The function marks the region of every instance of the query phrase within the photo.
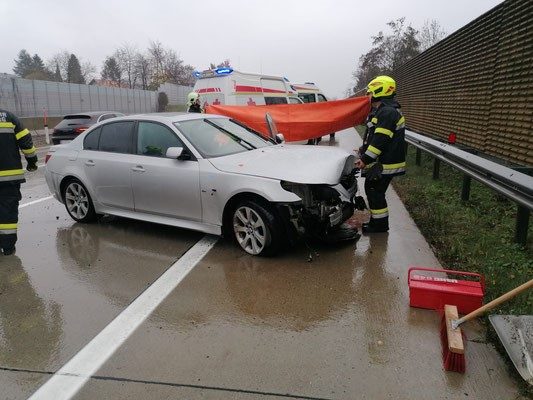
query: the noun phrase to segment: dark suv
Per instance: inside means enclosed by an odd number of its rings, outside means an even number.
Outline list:
[[[83,132],[91,126],[101,121],[116,117],[124,116],[123,113],[111,111],[102,111],[98,112],[91,112],[66,115],[60,123],[56,125],[52,133],[51,140],[54,145],[60,144],[63,141],[70,141],[76,138],[79,134]]]

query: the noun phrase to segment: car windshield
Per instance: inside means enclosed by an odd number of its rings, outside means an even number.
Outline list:
[[[206,118],[177,122],[173,123],[200,153],[205,158],[210,158],[223,156],[252,150],[259,148],[273,145],[274,143],[264,138],[260,135],[252,130],[232,120],[224,118]]]

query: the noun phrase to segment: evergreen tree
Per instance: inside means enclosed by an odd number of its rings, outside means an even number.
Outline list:
[[[43,61],[38,54],[34,54],[34,55],[32,58],[32,71],[34,72],[38,72],[36,71],[42,72],[46,71],[46,69]]]
[[[59,82],[63,82],[63,81],[60,70],[59,66],[60,65],[56,63],[56,67],[55,72],[53,78],[54,81]]]
[[[72,83],[85,84],[85,80],[82,74],[81,70],[81,66],[77,57],[73,54],[71,54],[68,62],[67,73],[67,77],[66,82]]]
[[[14,73],[18,76],[23,77],[27,75],[32,72],[33,60],[30,54],[24,49],[23,49],[18,53],[18,57],[15,61],[14,59],[15,65],[13,69]]]
[[[113,57],[109,57],[104,61],[104,65],[101,74],[102,79],[108,80],[114,83],[119,87],[121,87],[122,79],[122,72],[118,65],[117,60]]]

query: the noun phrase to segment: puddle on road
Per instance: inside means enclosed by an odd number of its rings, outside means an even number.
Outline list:
[[[198,240],[203,235],[174,228],[123,219],[109,219],[93,224],[79,224],[70,219],[63,207],[55,199],[24,208],[20,213],[19,238],[16,257],[0,257],[0,366],[4,367],[43,371],[54,371],[61,366],[91,339]],[[33,385],[31,381],[22,384]]]

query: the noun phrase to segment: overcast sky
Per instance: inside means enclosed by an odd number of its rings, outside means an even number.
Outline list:
[[[426,20],[436,19],[448,34],[455,31],[501,2],[500,0],[375,0],[367,1],[343,0],[262,0],[207,0],[193,1],[171,0],[90,0],[86,1],[1,0],[3,18],[0,30],[2,38],[2,56],[0,60],[0,72],[11,73],[17,53],[24,48],[31,54],[38,53],[45,61],[59,51],[66,50],[93,64],[100,70],[105,57],[126,42],[144,50],[151,40],[160,40],[165,47],[173,48],[185,62],[200,70],[208,68],[210,62],[217,63],[228,58],[235,69],[245,72],[284,76],[294,83],[313,81],[329,96],[342,98],[351,81],[351,73],[356,68],[358,57],[370,48],[370,37],[386,27],[386,22],[404,16],[415,27],[421,27]]]

